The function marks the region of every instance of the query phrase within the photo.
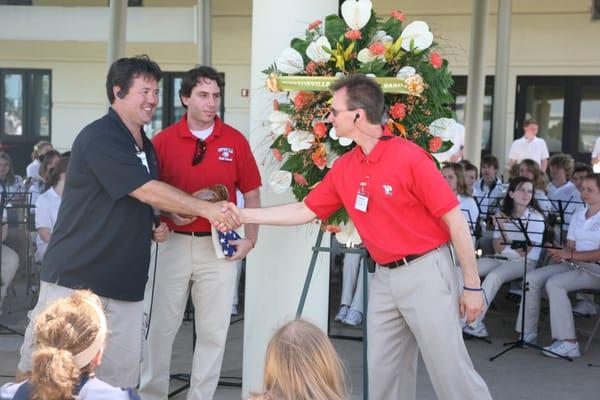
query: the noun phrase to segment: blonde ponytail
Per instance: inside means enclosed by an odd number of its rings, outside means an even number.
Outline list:
[[[51,347],[42,347],[36,351],[33,357],[33,367],[31,373],[31,382],[35,389],[32,398],[34,400],[50,400],[48,399],[65,400],[72,399],[75,388],[80,379],[81,371],[75,364],[73,356],[71,352]]]

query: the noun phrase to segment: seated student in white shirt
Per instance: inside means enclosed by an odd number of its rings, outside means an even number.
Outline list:
[[[467,191],[473,196],[473,188],[478,178],[478,171],[477,167],[467,160],[463,160],[459,163],[462,165],[466,184],[467,186]]]
[[[523,128],[524,133],[523,137],[517,139],[512,143],[509,154],[509,168],[525,159],[530,159],[537,163],[543,173],[547,168],[547,163],[549,155],[548,148],[545,141],[537,136],[539,125],[535,119],[529,119],[524,121]]]
[[[475,240],[476,227],[478,222],[479,213],[479,209],[475,201],[471,195],[466,182],[462,165],[459,163],[444,163],[441,171],[444,178],[452,190],[457,196],[460,203],[460,207],[469,225],[473,239]]]
[[[534,161],[529,159],[525,159],[520,162],[519,167],[519,176],[528,178],[533,182],[534,190],[534,196],[540,208],[546,216],[550,212],[556,211],[553,206],[546,193],[547,181],[544,173],[540,169],[538,164]]]
[[[2,313],[2,307],[7,291],[7,289],[14,277],[19,265],[19,258],[16,252],[11,248],[2,243],[1,253],[2,252],[0,271],[0,316]],[[8,233],[7,218],[7,213],[5,208],[2,216],[2,220],[1,238],[3,243]]]
[[[53,149],[51,149],[46,152],[42,158],[38,174],[36,178],[30,181],[30,185],[29,190],[31,194],[31,200],[32,204],[36,203],[39,196],[47,190],[50,186],[47,181],[49,171],[51,171],[57,164],[61,157],[60,153]]]
[[[526,341],[535,343],[537,339],[537,328],[540,311],[541,297],[544,290],[548,295],[550,307],[550,318],[552,338],[557,340],[552,344],[542,353],[550,357],[556,357],[555,353],[565,356],[574,357],[580,356],[568,292],[584,289],[600,289],[600,266],[596,263],[600,258],[600,174],[595,174],[584,178],[581,195],[587,206],[576,211],[572,218],[567,237],[567,242],[562,250],[549,250],[553,257],[558,263],[537,269],[527,276],[529,290],[526,301],[525,320],[524,328]],[[519,332],[521,330],[522,304],[516,327]],[[578,265],[571,265],[566,261],[572,261]]]
[[[591,165],[580,162],[576,162],[574,167],[573,172],[570,177],[570,181],[576,186],[577,190],[581,193],[583,185],[583,181],[586,176],[593,174],[593,170]]]
[[[60,159],[55,167],[49,171],[46,177],[46,183],[51,187],[39,196],[36,203],[36,215],[35,219],[37,232],[36,241],[36,250],[34,257],[36,262],[41,263],[52,234],[61,202],[66,176],[66,172],[69,161],[68,156]]]
[[[492,155],[484,155],[481,161],[481,172],[482,178],[476,181],[473,187],[473,197],[479,206],[481,214],[481,220],[482,236],[480,240],[479,246],[485,254],[493,253],[492,238],[492,234],[493,230],[487,229],[488,223],[492,223],[491,219],[495,214],[497,209],[499,208],[504,197],[502,182],[496,175],[499,167],[498,159]]]
[[[556,211],[562,213],[564,217],[564,222],[563,227],[566,232],[572,216],[576,209],[582,205],[581,197],[578,188],[568,179],[573,175],[574,163],[573,158],[567,154],[560,153],[552,156],[549,161],[549,166],[551,181],[548,187],[548,197]]]
[[[38,141],[34,146],[33,151],[31,155],[32,162],[26,167],[26,177],[34,180],[38,178],[40,165],[41,165],[41,160],[45,153],[53,148],[52,144],[47,141]]]
[[[497,229],[494,233],[494,248],[497,256],[505,259],[484,257],[477,260],[480,277],[485,277],[481,285],[486,298],[483,311],[475,322],[463,327],[464,332],[473,336],[486,337],[488,333],[483,320],[490,305],[502,284],[521,277],[525,266],[528,271],[534,269],[541,252],[541,247],[529,246],[526,254],[523,248],[512,249],[512,245],[526,240],[525,236],[521,231],[524,226],[529,239],[533,244],[540,245],[543,240],[543,234],[545,227],[544,217],[533,195],[533,182],[526,177],[517,177],[511,181],[501,209],[496,218]]]

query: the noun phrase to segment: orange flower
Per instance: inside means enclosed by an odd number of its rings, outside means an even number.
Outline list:
[[[367,48],[374,54],[380,56],[385,54],[385,47],[382,42],[376,42],[372,44]]]
[[[319,169],[323,170],[327,164],[327,154],[325,146],[321,144],[316,147],[316,148],[314,152],[312,153],[311,157],[313,161],[313,162]]]
[[[430,55],[429,60],[432,66],[436,69],[438,69],[442,67],[443,63],[443,59],[440,54],[436,52],[432,52]]]
[[[279,149],[274,148],[272,151],[274,157],[277,161],[281,161],[283,157]]]
[[[326,231],[332,233],[337,233],[341,232],[341,228],[337,225],[328,224],[325,228]]]
[[[307,186],[308,184],[307,180],[301,174],[297,172],[293,173],[293,178],[296,183],[301,186]]]
[[[312,30],[321,25],[322,21],[318,19],[309,24],[307,29],[310,30]]]
[[[429,149],[430,152],[435,153],[441,148],[443,141],[442,143],[442,138],[438,136],[433,136],[430,140],[428,145]]]
[[[401,22],[404,22],[406,17],[405,16],[400,10],[394,10],[391,12],[391,16]]]
[[[394,119],[401,120],[406,116],[406,105],[400,102],[395,102],[390,109],[390,114]]]
[[[279,102],[277,100],[273,100],[273,108],[275,111],[279,111]]]
[[[360,30],[347,30],[344,35],[347,39],[352,40],[358,40],[362,39],[362,35]]]
[[[325,137],[327,133],[327,128],[325,124],[326,123],[320,122],[316,122],[313,127],[313,131],[316,137],[320,139],[321,138]]]
[[[293,100],[294,105],[297,110],[300,110],[312,102],[313,98],[313,94],[306,92],[299,92],[295,97]]]

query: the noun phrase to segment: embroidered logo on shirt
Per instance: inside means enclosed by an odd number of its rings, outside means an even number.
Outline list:
[[[233,160],[233,149],[228,147],[221,147],[217,149],[220,154],[218,160],[232,162]]]
[[[386,184],[382,185],[382,186],[384,190],[385,195],[391,197],[393,193],[393,189],[391,185],[384,185]]]

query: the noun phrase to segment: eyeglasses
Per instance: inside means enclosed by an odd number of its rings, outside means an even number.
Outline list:
[[[338,110],[333,107],[330,107],[329,112],[335,117],[336,117],[340,114],[338,113],[349,111],[353,111],[357,110],[357,108],[351,109],[340,109]]]
[[[199,164],[203,159],[206,153],[207,147],[206,142],[198,137],[196,144],[194,154],[192,161],[192,166],[195,166]]]

